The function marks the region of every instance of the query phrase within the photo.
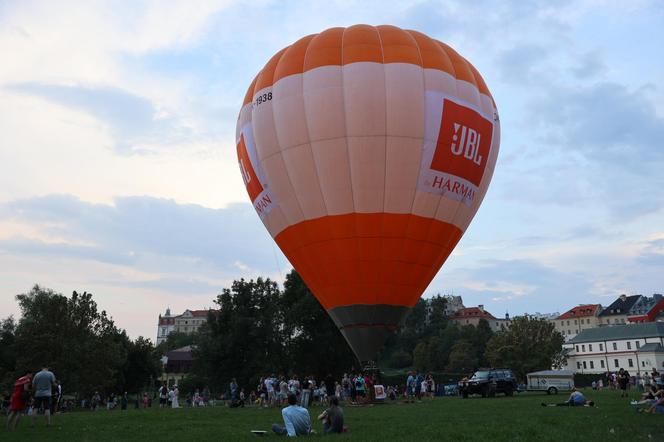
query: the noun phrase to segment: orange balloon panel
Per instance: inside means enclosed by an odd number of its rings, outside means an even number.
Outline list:
[[[251,200],[268,231],[341,330],[360,360],[373,360],[388,333],[398,327],[457,244],[478,209],[492,177],[499,148],[500,128],[496,105],[478,71],[450,47],[423,34],[390,26],[359,25],[346,28],[334,28],[303,38],[274,55],[251,83],[238,118],[236,138],[239,166]]]

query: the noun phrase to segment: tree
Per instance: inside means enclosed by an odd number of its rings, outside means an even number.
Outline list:
[[[139,337],[134,341],[125,339],[126,360],[121,370],[122,378],[124,382],[118,385],[119,391],[136,392],[142,390],[152,382],[157,379],[161,372],[161,363],[157,353],[151,341],[143,337]],[[126,337],[126,334],[122,334]]]
[[[13,385],[13,383],[16,377],[16,358],[15,335],[16,323],[11,316],[0,322],[0,391]]]
[[[536,370],[550,369],[553,364],[555,355],[560,352],[564,340],[561,334],[555,330],[554,325],[542,319],[536,319],[524,316],[514,318],[509,329],[495,333],[486,345],[485,356],[492,366],[510,367],[519,378],[524,378],[527,373]]]
[[[283,313],[283,330],[285,349],[289,361],[298,362],[294,364],[287,364],[288,369],[317,375],[321,378],[333,373],[339,377],[352,366],[356,365],[356,359],[345,339],[328,314],[294,269],[286,277],[284,284],[284,290],[280,300],[280,306]]]
[[[202,379],[209,379],[211,387],[224,390],[231,378],[235,377],[241,385],[254,385],[259,376],[274,373],[286,373],[314,374],[320,378],[332,374],[339,376],[355,363],[355,358],[340,332],[298,274],[293,270],[286,278],[283,292],[270,279],[244,280],[234,281],[230,289],[224,289],[216,301],[220,311],[209,316],[207,323],[200,328],[195,351],[194,375]]]
[[[428,346],[426,342],[418,343],[413,352],[413,364],[416,369],[421,372],[424,371],[428,371],[431,367],[430,354]]]
[[[234,376],[243,385],[249,385],[250,377],[263,372],[282,369],[284,362],[283,346],[283,322],[279,308],[280,291],[276,283],[268,279],[259,278],[256,281],[235,280],[230,289],[224,289],[214,302],[220,307],[217,313],[209,313],[207,322],[199,330],[198,344],[194,351],[195,362],[194,367],[195,374],[208,379],[214,388],[223,389]]]
[[[19,372],[36,371],[45,366],[51,367],[61,381],[66,392],[86,394],[98,389],[103,390],[110,389],[116,386],[117,376],[126,358],[126,351],[123,344],[123,332],[117,329],[111,319],[107,317],[106,312],[99,312],[91,294],[86,292],[82,294],[74,292],[70,298],[36,285],[29,293],[16,296],[22,315],[15,332],[15,347],[21,349],[17,356],[16,368]]]
[[[449,358],[449,362],[446,368],[447,371],[453,373],[469,373],[478,367],[478,359],[476,355],[477,351],[476,345],[469,341],[465,340],[461,340],[455,343],[450,352]]]

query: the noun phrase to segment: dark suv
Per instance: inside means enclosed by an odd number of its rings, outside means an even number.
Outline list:
[[[501,368],[491,368],[477,370],[470,379],[465,379],[459,382],[459,390],[462,397],[466,398],[471,394],[479,394],[483,397],[494,397],[496,393],[503,393],[507,396],[512,396],[514,391],[517,391],[518,384],[514,375],[511,369]]]

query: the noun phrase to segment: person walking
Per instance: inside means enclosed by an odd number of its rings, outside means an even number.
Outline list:
[[[28,406],[31,391],[32,375],[28,372],[27,374],[17,379],[14,385],[14,389],[10,399],[10,403],[9,412],[7,420],[7,429],[15,429],[19,421],[22,414],[24,413]]]
[[[32,426],[35,423],[37,412],[40,408],[43,408],[47,426],[51,426],[51,407],[52,391],[56,381],[55,375],[46,367],[43,367],[41,371],[36,374],[33,379],[33,388],[35,392],[34,399],[35,399],[32,417]]]

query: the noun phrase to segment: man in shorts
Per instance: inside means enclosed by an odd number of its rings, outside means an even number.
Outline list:
[[[56,381],[55,375],[46,367],[43,367],[41,371],[36,374],[33,379],[33,388],[35,392],[34,397],[34,410],[32,416],[32,426],[34,426],[36,418],[37,412],[40,408],[43,408],[45,417],[47,422],[47,426],[50,426],[51,422],[51,414],[50,412],[52,395],[52,391]]]
[[[166,383],[165,381],[159,389],[159,408],[166,408],[168,399],[169,399],[169,391]]]

